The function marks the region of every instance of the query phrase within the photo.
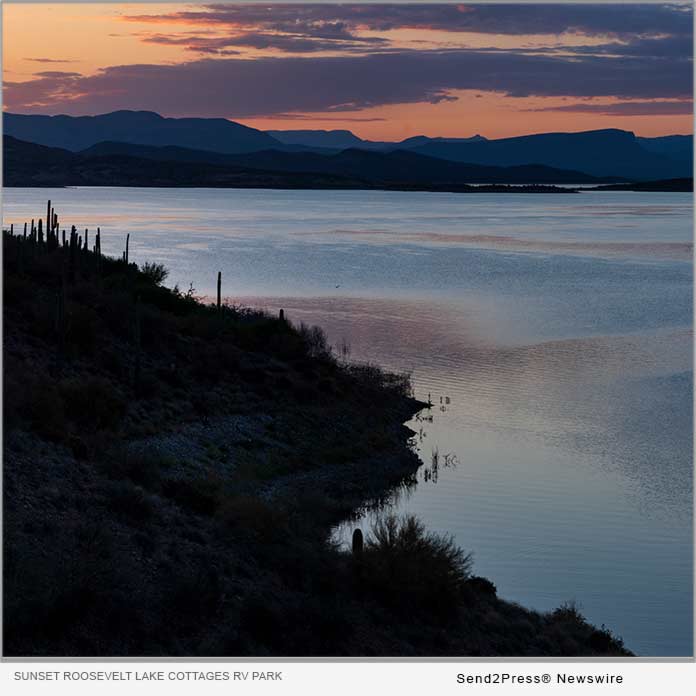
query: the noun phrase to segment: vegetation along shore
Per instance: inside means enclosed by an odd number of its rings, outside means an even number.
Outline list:
[[[4,528],[5,654],[9,656],[474,655],[630,655],[619,638],[586,622],[572,604],[544,614],[498,598],[493,582],[473,575],[472,558],[448,538],[431,534],[416,519],[385,517],[351,552],[331,542],[332,527],[412,479],[421,462],[408,443],[412,433],[402,424],[427,406],[413,398],[409,378],[341,359],[332,351],[321,329],[223,302],[224,277],[219,277],[217,302],[205,304],[194,293],[164,286],[168,271],[158,264],[134,264],[126,236],[121,259],[101,254],[101,231],[66,227],[49,204],[38,220],[4,231]]]

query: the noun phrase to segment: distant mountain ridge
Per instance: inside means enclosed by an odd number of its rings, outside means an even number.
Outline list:
[[[535,165],[565,171],[581,172],[594,177],[623,179],[629,181],[692,177],[693,159],[693,136],[673,135],[654,138],[638,137],[630,131],[611,129],[566,133],[545,133],[490,140],[478,135],[468,138],[447,138],[419,135],[397,142],[364,141],[349,130],[276,130],[265,132],[224,119],[188,118],[165,118],[153,112],[139,111],[118,111],[108,114],[82,117],[3,114],[4,133],[25,141],[78,152],[105,142],[127,143],[153,147],[175,147],[221,154],[246,154],[272,151],[330,156],[350,149],[383,154],[398,151],[406,151],[440,160],[481,167],[515,167]]]
[[[335,149],[346,149],[360,146],[366,142],[348,130],[269,130],[265,132],[281,143],[288,145],[301,145],[309,147],[313,147]]]
[[[96,151],[84,154],[23,141],[6,134],[3,138],[3,185],[11,187],[74,186],[193,187],[270,188],[304,188],[311,189],[364,187],[367,183],[330,175],[259,171],[237,166],[212,163],[204,160],[194,161],[161,160],[134,156],[125,152],[110,154]],[[222,154],[197,151],[215,157],[226,157]],[[124,148],[148,147],[126,144]]]
[[[615,129],[606,129],[573,133],[549,133],[467,143],[452,143],[430,142],[412,150],[421,154],[462,162],[499,166],[512,166],[532,162],[554,167],[565,167],[579,170],[595,176],[617,176],[629,179],[651,179],[685,177],[692,175],[692,139],[672,141],[669,145],[654,144],[654,139],[639,139],[632,132]],[[682,157],[674,157],[674,150],[684,153]]]
[[[373,141],[362,139],[348,130],[268,130],[267,133],[283,144],[301,146],[312,148],[345,149],[354,148],[384,151],[399,149],[409,149],[423,145],[430,142],[447,142],[456,143],[481,141],[486,139],[478,134],[469,138],[458,138],[430,137],[422,135],[410,137],[401,141]]]
[[[176,145],[182,147],[231,153],[256,151],[281,146],[279,142],[264,132],[221,118],[165,118],[153,112],[143,111],[118,111],[96,116],[64,116],[24,115],[8,113],[3,114],[3,132],[18,139],[73,151],[79,151],[103,141],[117,141],[156,146]]]
[[[355,148],[326,153],[267,150],[251,153],[225,154],[169,146],[160,148],[113,142],[103,142],[77,153],[84,157],[123,155],[165,161],[194,162],[267,171],[322,174],[360,180],[374,184],[393,183],[425,184],[497,183],[538,183],[549,184],[598,183],[608,180],[589,176],[581,172],[557,169],[538,165],[525,165],[513,167],[494,167],[453,162],[430,157],[406,150],[379,152]]]
[[[275,188],[348,188],[450,191],[465,190],[473,183],[508,184],[600,183],[604,182],[581,173],[531,165],[509,168],[489,167],[444,161],[403,150],[382,153],[351,149],[328,155],[309,152],[286,152],[271,150],[249,153],[228,154],[168,146],[162,148],[125,143],[101,143],[78,153],[19,140],[10,136],[4,136],[4,183],[8,186],[59,186],[68,185],[240,187]]]
[[[650,138],[642,137],[637,137],[637,140],[641,147],[649,151],[665,155],[691,164],[693,160],[693,136],[687,135],[668,135]]]

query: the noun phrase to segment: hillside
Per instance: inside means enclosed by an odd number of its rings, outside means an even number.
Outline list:
[[[404,151],[381,153],[352,149],[329,155],[306,152],[286,152],[271,150],[245,154],[223,154],[171,146],[160,148],[123,143],[104,142],[78,153],[23,142],[9,136],[4,136],[4,178],[6,186],[58,186],[67,185],[253,187],[270,188],[367,188],[436,191],[467,191],[469,184],[483,182],[499,185],[509,184],[600,183],[614,180],[589,177],[581,173],[533,165],[505,168],[480,166],[449,162]]]
[[[194,295],[162,286],[167,272],[160,266],[102,257],[94,231],[90,231],[91,251],[73,229],[66,246],[55,226],[4,236],[4,656],[567,655],[629,655],[612,633],[589,625],[571,604],[544,615],[498,599],[493,582],[472,575],[471,558],[448,539],[428,533],[416,520],[388,519],[352,554],[329,542],[331,527],[367,502],[378,502],[393,486],[408,485],[420,463],[406,440],[412,433],[401,424],[426,405],[413,400],[408,377],[386,374],[374,366],[348,364],[334,357],[320,329],[293,325],[290,320],[226,304],[205,304]]]
[[[294,173],[252,170],[247,167],[210,163],[203,157],[192,157],[189,162],[176,158],[176,153],[165,155],[164,159],[122,154],[129,151],[137,152],[140,146],[119,147],[121,153],[105,154],[98,152],[82,154],[21,141],[4,135],[3,166],[3,182],[5,186],[42,187],[72,186],[202,187],[257,188],[305,188],[310,189],[367,187],[366,182],[328,174]],[[214,161],[225,157],[215,153],[207,153]]]

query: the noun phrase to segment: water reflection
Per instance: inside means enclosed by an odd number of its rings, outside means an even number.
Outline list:
[[[418,514],[432,531],[454,534],[458,543],[475,555],[476,573],[492,578],[502,596],[542,610],[575,598],[593,623],[606,623],[642,655],[687,655],[692,653],[693,540],[692,535],[692,202],[690,194],[583,193],[571,196],[355,192],[103,189],[17,190],[4,191],[4,225],[38,217],[50,197],[66,219],[83,228],[101,226],[105,253],[120,254],[128,232],[133,260],[163,262],[171,271],[170,281],[186,289],[192,281],[199,294],[213,294],[218,270],[223,271],[223,290],[232,302],[284,310],[291,321],[322,325],[340,355],[412,373],[417,396],[433,406],[409,424],[423,465],[391,493],[362,511],[355,523],[365,528],[385,509]]]

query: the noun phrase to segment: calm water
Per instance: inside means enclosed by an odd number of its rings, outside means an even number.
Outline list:
[[[601,192],[561,195],[131,189],[4,190],[4,226],[45,214],[45,201],[50,196],[64,221],[92,229],[101,226],[106,253],[120,254],[130,231],[132,259],[162,261],[172,270],[170,281],[212,295],[218,270],[222,270],[224,293],[233,300],[286,311],[291,319],[321,324],[333,342],[349,341],[354,359],[375,361],[389,368],[412,371],[417,396],[433,395],[432,421],[414,421],[424,462],[416,488],[394,498],[395,509],[417,513],[433,529],[454,534],[460,545],[474,553],[477,572],[494,580],[502,596],[544,611],[574,598],[591,621],[609,626],[642,656],[692,654],[692,344],[691,195]],[[440,468],[436,480],[425,475],[435,449],[457,465]]]

